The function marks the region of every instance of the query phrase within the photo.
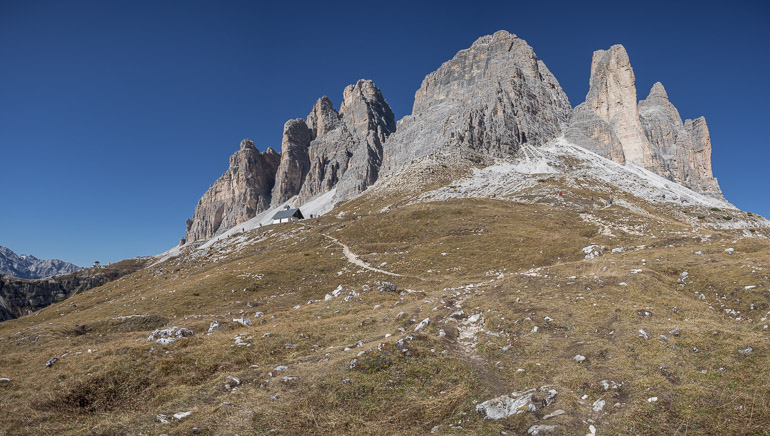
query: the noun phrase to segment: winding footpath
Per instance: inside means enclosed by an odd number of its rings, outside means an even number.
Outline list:
[[[324,234],[324,236],[332,240],[343,248],[343,253],[346,258],[349,262],[354,264],[362,268],[372,271],[388,275],[393,276],[401,277],[403,275],[394,273],[373,267],[368,264],[362,260],[350,250],[348,246],[342,243],[334,237]]]

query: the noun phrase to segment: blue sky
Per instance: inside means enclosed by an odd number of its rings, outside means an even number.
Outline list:
[[[633,2],[518,2],[377,2],[322,2],[190,1],[0,1],[0,6],[0,245],[43,258],[59,258],[82,265],[162,252],[178,242],[200,196],[225,169],[241,138],[251,137],[260,149],[279,148],[284,121],[307,115],[316,99],[325,94],[338,106],[343,88],[361,77],[375,80],[398,118],[410,113],[414,94],[425,76],[480,36],[503,28],[526,39],[559,80],[574,106],[583,100],[587,91],[592,51],[618,43],[627,47],[642,99],[655,81],[661,81],[684,118],[707,117],[712,139],[714,171],[728,200],[746,210],[770,216],[768,130],[770,91],[767,76],[770,66],[770,7],[767,2]]]

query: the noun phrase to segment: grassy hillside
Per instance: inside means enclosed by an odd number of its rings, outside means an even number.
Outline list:
[[[705,225],[743,212],[674,209],[615,194],[627,207],[591,201],[591,187],[576,189],[551,178],[517,197],[461,199],[421,203],[401,191],[376,191],[341,206],[327,216],[297,223],[264,227],[147,268],[16,320],[0,323],[0,376],[12,379],[0,384],[0,434],[427,434],[524,434],[535,424],[555,426],[553,434],[587,434],[593,424],[597,434],[768,434],[770,426],[770,280],[768,276],[770,249],[764,231],[716,230]],[[537,410],[498,420],[485,419],[475,405],[501,395],[545,387],[532,398]],[[164,346],[147,338],[154,329],[173,326],[191,329],[195,334]],[[452,171],[444,166],[433,169],[428,188],[446,184]],[[588,260],[583,249],[593,244],[596,255]],[[552,388],[558,394],[547,402],[544,393]],[[177,420],[171,416],[178,412],[193,412]],[[250,327],[232,321],[248,317]],[[221,327],[206,334],[213,320]],[[564,189],[565,195],[542,195]],[[351,255],[370,269],[351,262]],[[559,409],[565,413],[545,419]]]

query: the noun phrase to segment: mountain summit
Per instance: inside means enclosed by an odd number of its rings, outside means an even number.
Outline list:
[[[259,223],[269,222],[268,213],[286,205],[297,207],[316,201],[312,211],[323,214],[336,203],[354,198],[386,174],[397,172],[430,155],[450,155],[495,158],[516,156],[522,147],[540,147],[559,137],[620,164],[638,166],[692,190],[723,201],[722,193],[712,173],[710,135],[704,118],[682,121],[661,83],[655,83],[646,100],[638,101],[634,74],[626,48],[619,44],[593,53],[588,92],[584,102],[573,108],[558,81],[526,41],[505,30],[480,38],[425,77],[415,96],[412,113],[396,123],[391,109],[380,90],[370,80],[361,80],[345,88],[339,112],[328,97],[319,98],[306,118],[290,120],[284,125],[280,156],[270,148],[261,154],[251,145],[244,146],[231,157],[230,168],[202,197],[188,226],[184,242],[198,244],[260,215]]]

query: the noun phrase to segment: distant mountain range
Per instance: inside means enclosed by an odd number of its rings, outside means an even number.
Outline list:
[[[0,246],[0,275],[10,275],[18,278],[31,279],[41,278],[74,272],[82,268],[71,263],[56,259],[39,259],[30,255],[18,255],[7,247]]]

